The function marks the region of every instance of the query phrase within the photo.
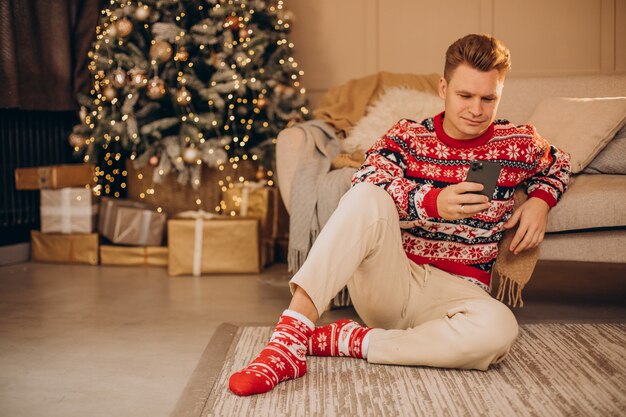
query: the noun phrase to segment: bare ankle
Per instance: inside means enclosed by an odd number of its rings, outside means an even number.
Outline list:
[[[315,323],[319,317],[317,310],[314,303],[304,289],[298,286],[295,291],[292,299],[289,306],[289,310],[295,311],[305,316]]]

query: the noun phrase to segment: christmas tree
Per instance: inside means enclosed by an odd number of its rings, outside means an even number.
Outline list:
[[[154,181],[158,182],[166,175],[176,175],[178,182],[195,188],[200,187],[201,169],[223,169],[229,163],[235,170],[241,161],[255,160],[271,174],[274,162],[275,137],[288,124],[306,119],[308,115],[304,90],[299,81],[302,72],[293,56],[293,45],[288,39],[292,14],[284,10],[282,1],[248,0],[143,0],[139,2],[127,0],[111,0],[109,6],[104,8],[90,55],[91,62],[89,68],[94,84],[89,97],[79,97],[81,123],[75,127],[69,140],[78,155],[96,165],[100,194],[118,196],[125,186],[124,163],[132,163],[138,168],[148,165],[154,167]]]

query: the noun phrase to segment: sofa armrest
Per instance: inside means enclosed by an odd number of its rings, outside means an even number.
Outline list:
[[[288,213],[290,210],[291,189],[293,180],[300,156],[304,149],[305,143],[304,130],[292,127],[282,130],[277,137],[276,150],[276,177],[279,190]]]

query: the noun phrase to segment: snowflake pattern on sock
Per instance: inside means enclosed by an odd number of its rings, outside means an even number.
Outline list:
[[[293,317],[282,315],[267,345],[255,359],[245,368],[231,375],[229,382],[229,389],[237,395],[244,396],[263,393],[271,390],[280,382],[301,377],[306,373],[306,356],[308,340],[312,332],[312,327]]]
[[[353,320],[340,320],[329,325],[315,328],[308,344],[308,354],[311,356],[348,356],[356,358],[364,358],[365,356],[362,350],[362,344],[365,337],[372,329],[361,325]]]

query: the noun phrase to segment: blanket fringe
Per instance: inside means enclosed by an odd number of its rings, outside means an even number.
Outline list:
[[[523,287],[517,282],[510,277],[500,274],[500,281],[498,291],[496,298],[502,302],[505,302],[512,307],[523,307],[524,303],[522,297],[522,291]]]

